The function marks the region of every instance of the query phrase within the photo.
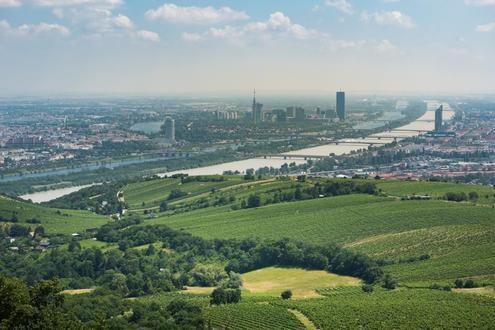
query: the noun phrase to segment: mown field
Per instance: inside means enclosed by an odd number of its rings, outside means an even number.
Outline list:
[[[39,224],[32,224],[33,228],[41,224],[47,233],[52,234],[58,233],[63,234],[68,234],[85,231],[86,229],[99,227],[108,222],[109,218],[86,211],[70,210],[65,209],[61,210],[43,207],[39,205],[14,200],[0,195],[0,216],[9,220],[13,217],[17,218],[18,223],[27,224],[29,219],[35,219],[39,220]]]
[[[361,282],[359,279],[346,276],[341,276],[324,271],[297,269],[299,268],[289,268],[269,267],[242,274],[243,283],[243,287],[249,294],[279,297],[282,292],[287,289],[292,291],[294,299],[301,299],[318,297],[317,289],[324,288],[346,287],[349,286],[353,287],[360,286]]]

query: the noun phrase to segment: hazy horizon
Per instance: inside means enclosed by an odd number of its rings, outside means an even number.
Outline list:
[[[179,1],[93,0],[0,0],[0,48],[1,96],[86,96],[95,95],[118,96],[243,95],[255,88],[265,94],[303,93],[326,94],[341,89],[351,93],[374,94],[495,94],[495,64],[492,58],[495,51],[495,0],[440,0],[433,2],[425,0],[315,0],[299,2],[253,0],[248,3],[240,0]]]

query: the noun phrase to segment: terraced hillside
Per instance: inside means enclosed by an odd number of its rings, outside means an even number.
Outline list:
[[[42,225],[48,234],[60,233],[63,234],[69,234],[86,230],[86,229],[99,227],[108,222],[109,218],[86,211],[70,210],[65,209],[61,210],[43,207],[39,205],[15,200],[4,196],[0,196],[0,217],[6,222],[12,223],[12,220],[23,224]]]
[[[145,222],[149,224],[166,224],[174,228],[184,230],[205,238],[240,238],[255,237],[269,239],[289,238],[321,244],[333,242],[353,250],[393,263],[385,268],[407,285],[424,286],[435,282],[450,283],[458,277],[475,277],[490,284],[495,280],[495,210],[483,204],[449,202],[442,200],[402,200],[392,197],[353,194],[349,195],[281,203],[246,209],[232,209],[231,205],[205,208],[185,213],[173,214],[160,214],[158,218]],[[404,187],[395,182],[378,182],[383,194],[393,196],[405,195],[415,193],[428,193],[433,196],[441,196],[448,191],[476,191],[486,194],[494,188],[488,187],[427,182],[403,182]],[[293,185],[293,182],[269,181],[244,184],[242,188],[234,185],[222,194],[233,194],[237,201],[253,193],[265,193]]]
[[[312,299],[288,302],[281,305],[301,311],[305,315],[320,329],[358,329],[362,328],[369,329],[492,329],[495,322],[494,314],[495,299],[486,297],[433,290],[398,290],[390,292],[378,292],[370,294],[357,293],[353,295],[346,295],[334,296],[324,299]]]
[[[241,177],[222,177],[227,179],[220,181],[196,181],[185,183],[181,183],[181,178],[167,178],[140,182],[131,184],[127,186],[123,190],[126,202],[130,208],[151,208],[159,206],[159,204],[167,198],[174,189],[179,189],[185,193],[186,195],[181,198],[182,199],[192,196],[198,197],[196,196],[216,190],[231,186],[242,182]],[[214,180],[220,178],[220,176],[211,176],[207,178]]]

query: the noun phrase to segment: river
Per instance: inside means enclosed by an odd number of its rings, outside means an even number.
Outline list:
[[[443,119],[446,121],[453,119],[454,113],[448,104],[435,101],[427,101],[427,110],[424,115],[412,122],[399,128],[374,134],[362,139],[343,139],[333,143],[319,146],[302,149],[285,153],[279,157],[255,158],[190,169],[169,172],[158,174],[162,177],[182,173],[193,176],[198,175],[220,175],[227,171],[238,171],[243,174],[248,169],[258,169],[264,167],[269,167],[280,168],[283,164],[288,163],[304,164],[306,161],[303,156],[307,158],[316,157],[324,157],[332,154],[337,155],[346,154],[363,149],[367,149],[370,145],[377,146],[392,142],[395,140],[399,141],[406,138],[420,135],[424,132],[434,130],[434,124],[435,110],[442,104],[444,105]],[[54,199],[84,188],[84,185],[79,187],[65,188],[45,191],[22,196],[20,198],[30,199],[36,202],[47,201]]]
[[[90,184],[88,185],[83,185],[56,189],[27,194],[19,196],[21,198],[25,200],[31,200],[35,203],[47,202],[69,194],[94,185],[96,184]]]

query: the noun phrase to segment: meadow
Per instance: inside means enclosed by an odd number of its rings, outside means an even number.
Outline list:
[[[12,199],[4,196],[0,196],[0,217],[10,219],[15,216],[18,222],[24,224],[28,224],[33,219],[39,220],[39,224],[37,223],[30,224],[34,227],[42,225],[46,233],[51,234],[64,234],[79,233],[83,232],[87,229],[100,227],[109,221],[110,218],[85,211],[47,208],[39,205]]]
[[[185,199],[189,196],[196,196],[227,187],[238,184],[242,181],[241,177],[234,176],[230,177],[226,177],[225,181],[211,182],[193,182],[181,183],[181,179],[177,178],[166,178],[129,184],[123,190],[126,202],[131,209],[138,208],[149,208],[158,207],[161,202],[166,200],[172,190],[179,189],[187,194],[187,195],[180,199]]]
[[[301,299],[318,297],[319,295],[315,289],[332,288],[346,286],[351,286],[355,287],[360,285],[361,281],[356,278],[345,276],[341,276],[324,271],[310,270],[295,268],[267,267],[242,274],[243,286],[247,294],[270,296],[279,297],[282,292],[287,289],[292,291],[293,299]]]
[[[383,180],[377,182],[377,187],[388,194],[402,197],[414,195],[428,195],[434,198],[443,198],[446,193],[453,192],[461,192],[467,195],[471,192],[476,192],[479,197],[476,203],[492,205],[495,204],[495,189],[492,187],[479,185],[461,184],[453,182],[440,182],[418,181],[407,181]]]

